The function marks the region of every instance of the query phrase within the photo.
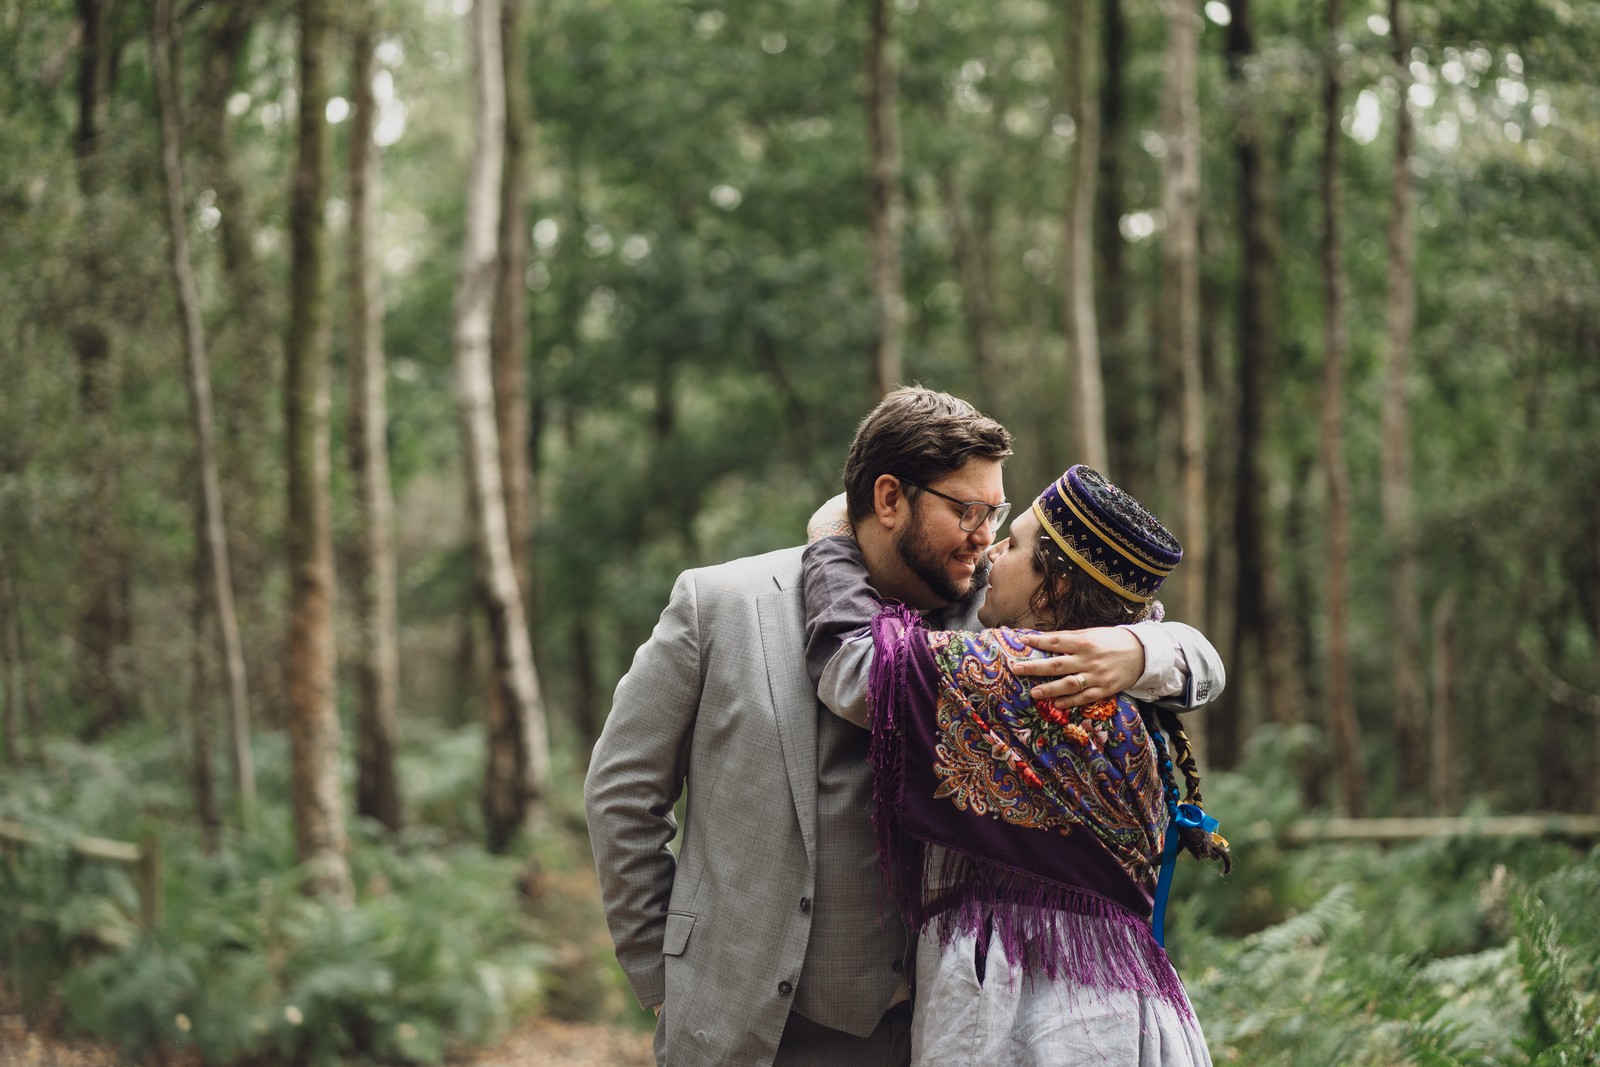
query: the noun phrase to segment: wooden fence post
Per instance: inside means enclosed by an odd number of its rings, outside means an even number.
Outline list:
[[[161,857],[159,841],[154,832],[147,832],[141,839],[140,858],[136,869],[141,903],[141,921],[146,934],[152,933],[161,921],[163,912]]]

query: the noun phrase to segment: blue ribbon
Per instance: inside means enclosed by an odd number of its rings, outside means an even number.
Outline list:
[[[1210,816],[1201,808],[1192,804],[1182,803],[1177,805],[1175,816],[1170,822],[1166,833],[1164,850],[1153,907],[1152,930],[1155,941],[1164,947],[1165,912],[1178,850],[1180,828],[1197,828],[1208,834],[1214,832],[1219,824],[1218,820]]]

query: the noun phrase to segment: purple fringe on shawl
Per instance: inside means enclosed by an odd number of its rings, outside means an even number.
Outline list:
[[[874,656],[868,687],[872,734],[869,751],[873,775],[873,821],[881,874],[892,899],[918,934],[931,928],[942,947],[969,933],[982,941],[991,928],[1018,970],[1053,981],[1064,979],[1093,989],[1126,991],[1158,997],[1184,1017],[1192,1018],[1192,1008],[1166,953],[1150,933],[1149,918],[1085,885],[1064,884],[962,848],[954,831],[942,840],[921,837],[905,826],[909,716],[934,716],[934,706],[918,707],[918,682],[929,683],[936,669],[920,615],[898,604],[887,604],[873,621]],[[941,800],[950,820],[975,818]],[[929,901],[930,886],[954,888]]]

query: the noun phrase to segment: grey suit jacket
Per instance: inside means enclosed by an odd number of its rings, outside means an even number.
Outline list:
[[[663,1061],[701,1066],[770,1064],[795,999],[815,916],[823,908],[859,908],[861,944],[828,963],[840,973],[855,972],[857,951],[863,979],[807,991],[821,1021],[837,1027],[865,1011],[874,1022],[897,982],[874,935],[885,936],[874,893],[855,901],[815,900],[819,848],[830,847],[828,828],[817,827],[819,704],[806,670],[800,547],[681,574],[661,619],[616,690],[613,707],[592,756],[585,788],[586,810],[607,919],[621,965],[642,1005],[664,1004],[656,1049]],[[677,828],[672,809],[686,788],[685,832],[676,859],[667,847]]]

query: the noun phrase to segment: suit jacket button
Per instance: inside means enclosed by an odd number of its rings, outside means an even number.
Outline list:
[[[812,903],[810,897],[802,897],[799,902],[799,906],[802,913],[809,913],[812,907]]]
[[[895,973],[900,974],[903,970],[903,964],[900,959],[896,959],[891,962],[891,970]]]
[[[793,991],[793,986],[789,981],[785,980],[780,982],[778,986],[778,991],[781,996],[789,996]]]

